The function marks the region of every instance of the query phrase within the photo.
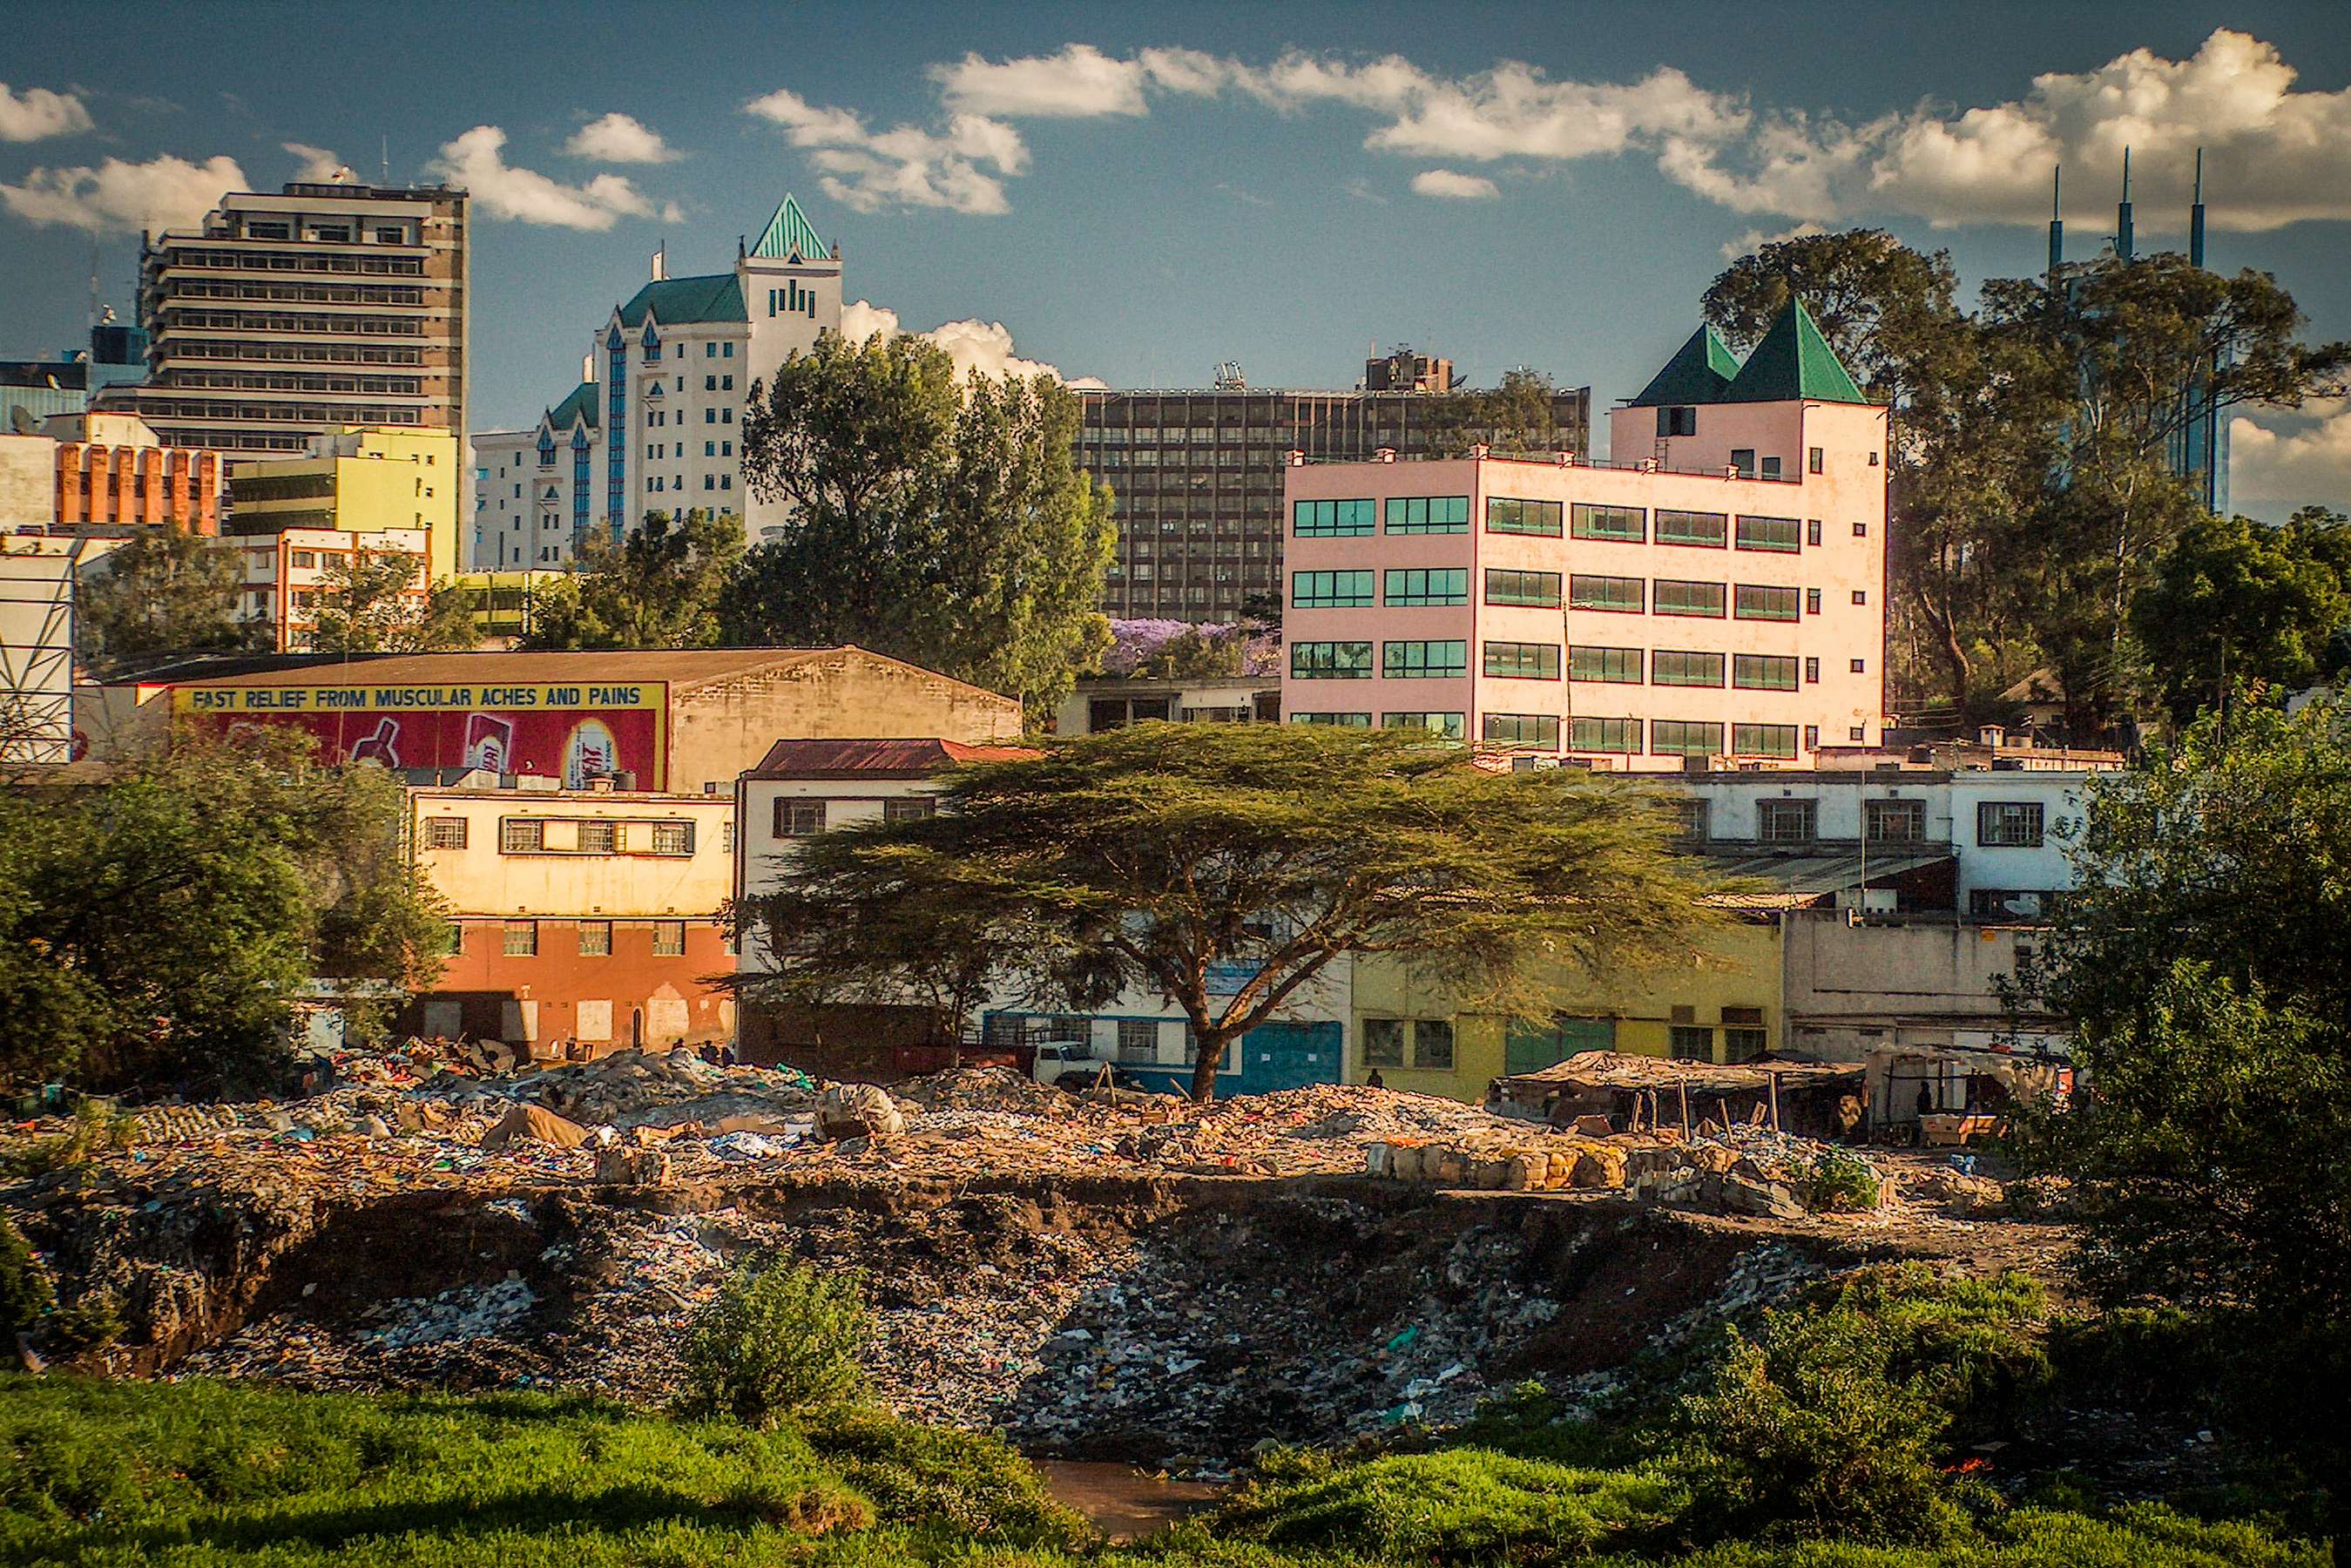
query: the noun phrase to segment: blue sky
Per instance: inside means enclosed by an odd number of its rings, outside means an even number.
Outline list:
[[[647,253],[666,238],[673,273],[718,268],[789,189],[846,252],[848,290],[918,330],[946,324],[981,363],[1009,351],[1114,385],[1201,385],[1228,358],[1259,385],[1351,385],[1369,341],[1435,346],[1480,382],[1528,363],[1606,400],[1629,394],[1690,328],[1698,293],[1745,238],[1866,223],[1950,252],[1967,280],[2038,268],[2049,160],[2065,159],[2070,237],[2080,255],[2110,229],[2119,145],[2134,144],[2142,248],[2181,244],[2189,148],[2208,144],[2215,265],[2270,269],[2304,302],[2316,336],[2351,336],[2351,33],[2341,4],[1564,5],[213,5],[179,12],[162,35],[154,7],[57,5],[15,16],[0,106],[0,356],[46,355],[78,338],[94,258],[105,300],[126,304],[140,222],[203,208],[230,170],[267,189],[328,152],[373,177],[386,140],[395,181],[456,172],[475,190],[475,425],[523,424],[568,388],[590,329],[644,277]],[[2351,506],[2351,411],[2328,407],[2240,431],[2237,497],[2273,516],[2307,498]]]

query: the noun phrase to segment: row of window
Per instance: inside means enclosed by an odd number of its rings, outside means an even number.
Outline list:
[[[1823,520],[1658,508],[1652,517],[1645,507],[1490,497],[1486,502],[1485,528],[1490,533],[1611,542],[1793,553],[1823,544]],[[1385,531],[1392,534],[1468,532],[1470,498],[1465,497],[1390,497],[1384,504]],[[1301,538],[1368,536],[1374,532],[1375,503],[1368,498],[1301,501],[1293,504],[1293,534]],[[1868,525],[1856,521],[1853,534],[1865,538]]]
[[[773,835],[781,838],[810,837],[828,831],[828,801],[821,800],[778,798],[773,804]],[[926,820],[936,815],[936,797],[919,795],[883,800],[883,820],[890,822]]]
[[[2045,841],[2045,805],[2036,801],[1985,801],[1977,803],[1976,844],[1980,847],[2042,848]],[[1756,801],[1756,841],[1776,844],[1805,844],[1817,841],[1818,800],[1784,797]],[[1927,841],[1927,805],[1923,800],[1889,799],[1863,801],[1864,841],[1870,843],[1919,843]],[[1701,841],[1708,839],[1709,801],[1689,800],[1681,803],[1687,836]]]
[[[508,817],[499,820],[499,852],[503,854],[545,854],[691,856],[695,851],[695,824],[692,821],[599,818]],[[459,851],[468,848],[470,822],[465,816],[430,817],[423,821],[423,848]],[[721,824],[725,833],[731,834],[731,824]]]
[[[1734,619],[1791,622],[1823,612],[1823,591],[1782,585],[1726,583],[1687,580],[1653,580],[1488,567],[1483,573],[1483,603],[1497,607],[1584,610],[1696,618]],[[1467,568],[1387,569],[1383,575],[1381,602],[1391,607],[1457,607],[1468,603]],[[1373,608],[1375,571],[1368,569],[1298,571],[1292,575],[1291,606],[1302,609]],[[1853,590],[1850,598],[1855,605],[1866,604],[1866,590]]]
[[[1818,657],[1658,649],[1647,653],[1648,684],[1669,686],[1722,688],[1725,685],[1743,690],[1792,691],[1822,678]],[[1468,640],[1390,640],[1381,645],[1380,673],[1389,678],[1455,678],[1468,674]],[[1299,680],[1372,679],[1372,642],[1305,642],[1291,643],[1291,678]],[[1483,674],[1489,677],[1558,680],[1562,674],[1561,644],[1488,640],[1481,644]],[[1569,644],[1565,670],[1567,679],[1601,684],[1643,684],[1644,649]],[[1865,659],[1849,660],[1852,673],[1865,673]]]
[[[503,922],[502,954],[506,956],[536,956],[541,952],[540,921],[518,918]],[[608,956],[613,953],[611,920],[577,920],[578,954],[581,956]],[[685,922],[679,920],[655,920],[652,923],[653,956],[683,956],[685,953]]]
[[[1728,756],[1787,760],[1798,757],[1799,726],[1739,723],[1729,727],[1730,745],[1726,752],[1723,723],[1664,719],[1646,721],[1649,756]],[[1572,717],[1565,720],[1568,751],[1601,755],[1639,755],[1643,752],[1644,721],[1636,717]],[[1489,713],[1483,716],[1481,739],[1485,744],[1560,750],[1562,719],[1557,715]],[[1449,738],[1462,738],[1465,716],[1460,713],[1388,712],[1383,715],[1384,727],[1425,729]],[[1369,728],[1374,716],[1368,711],[1293,711],[1291,723]],[[1801,727],[1802,744],[1808,750],[1820,745],[1818,726]],[[1848,737],[1859,741],[1864,734],[1857,726]]]

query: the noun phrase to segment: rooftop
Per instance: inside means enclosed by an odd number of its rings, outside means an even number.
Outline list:
[[[659,650],[560,652],[475,652],[392,654],[345,659],[329,654],[307,664],[277,664],[234,675],[215,675],[196,668],[165,677],[171,684],[257,687],[287,685],[289,674],[312,686],[452,685],[504,683],[586,684],[665,683],[676,693],[749,676],[785,671],[851,656],[911,669],[918,668],[845,643],[838,647],[805,649]]]
[[[937,737],[778,740],[746,777],[762,779],[793,779],[859,778],[925,779],[959,765],[1033,758],[1042,754],[1032,748],[1011,747],[980,747]]]
[[[730,273],[655,280],[646,283],[619,311],[621,325],[632,329],[643,326],[649,313],[661,325],[747,322],[748,314],[737,274]]]
[[[547,413],[547,423],[552,430],[568,430],[582,419],[590,429],[599,428],[599,414],[595,382],[582,382]]]

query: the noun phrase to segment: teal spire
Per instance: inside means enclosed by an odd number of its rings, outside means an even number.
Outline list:
[[[768,259],[785,259],[795,256],[803,261],[831,259],[831,251],[820,237],[792,195],[788,193],[776,210],[759,241],[750,253],[753,256]]]
[[[1709,327],[1701,326],[1627,406],[1686,405],[1720,402],[1740,369],[1738,361]]]
[[[1862,393],[1800,299],[1792,298],[1750,355],[1719,401],[1736,402],[1809,401],[1865,404],[1871,401]]]

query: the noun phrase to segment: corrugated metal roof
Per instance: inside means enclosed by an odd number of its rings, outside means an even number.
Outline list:
[[[938,737],[906,737],[899,738],[786,739],[777,741],[748,777],[755,779],[925,778],[962,764],[1029,758],[1042,755],[1033,748],[975,746]]]
[[[1736,855],[1710,853],[1703,857],[1709,871],[1728,879],[1761,881],[1774,884],[1761,891],[1729,894],[1721,900],[1727,904],[1744,907],[1782,907],[1812,902],[1823,895],[1862,885],[1865,874],[1870,883],[1956,860],[1948,851],[1899,853],[1882,851],[1875,852],[1785,853],[1751,852]]]
[[[194,674],[176,684],[237,686],[352,686],[559,683],[668,683],[674,693],[723,681],[848,657],[901,664],[851,645],[827,649],[653,650],[568,652],[474,652],[399,654],[214,678]]]
[[[1760,1061],[1727,1065],[1604,1051],[1581,1051],[1552,1066],[1508,1077],[1510,1084],[1565,1084],[1617,1089],[1662,1089],[1683,1083],[1694,1089],[1724,1092],[1761,1089],[1772,1078],[1784,1084],[1814,1085],[1849,1077],[1858,1083],[1865,1073],[1861,1064]]]

